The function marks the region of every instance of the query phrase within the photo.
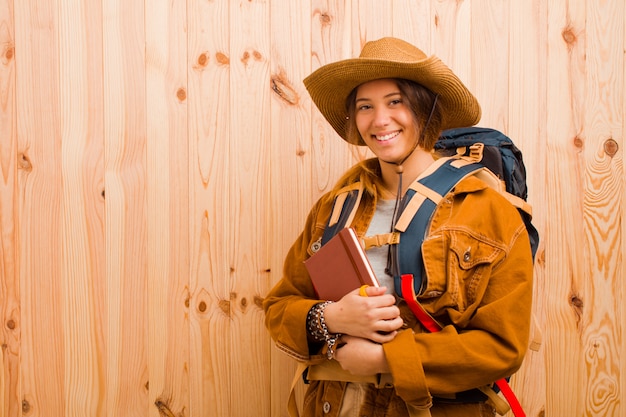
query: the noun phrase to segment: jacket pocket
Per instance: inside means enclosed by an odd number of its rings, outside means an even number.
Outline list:
[[[304,396],[303,404],[302,417],[331,416],[337,416],[340,410],[343,396],[346,386],[346,382],[332,381],[311,381]]]
[[[427,238],[423,244],[422,250],[426,275],[426,287],[419,297],[422,302],[429,304],[435,314],[443,308],[452,308],[460,312],[464,311],[476,301],[480,289],[486,285],[493,265],[503,252],[502,248],[498,245],[477,234],[471,233],[465,230],[454,229],[443,231]]]

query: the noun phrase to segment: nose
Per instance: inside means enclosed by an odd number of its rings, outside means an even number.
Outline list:
[[[384,107],[382,106],[378,106],[380,107],[375,108],[374,118],[373,122],[374,126],[380,127],[381,126],[386,126],[390,123],[390,118],[388,110]]]

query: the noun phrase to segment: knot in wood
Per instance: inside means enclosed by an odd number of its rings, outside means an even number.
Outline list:
[[[573,143],[576,148],[582,149],[584,146],[584,141],[581,137],[577,136],[573,138]]]
[[[25,153],[21,153],[19,156],[18,160],[19,168],[29,172],[32,171],[32,166],[31,162],[29,158]]]
[[[220,64],[224,65],[228,65],[230,62],[230,60],[228,56],[221,52],[217,52],[219,53],[216,53],[216,61]]]
[[[197,61],[198,65],[205,68],[209,61],[208,55],[206,53],[202,53],[198,58]]]
[[[610,138],[604,142],[604,150],[606,154],[610,157],[613,157],[617,153],[619,149],[619,145],[618,144],[614,139]]]
[[[330,15],[326,13],[321,13],[319,19],[322,27],[327,26],[329,26],[331,23],[332,19]]]
[[[230,308],[230,301],[226,300],[221,300],[218,302],[218,306],[220,309],[226,316],[230,317],[231,313]]]
[[[295,90],[288,82],[285,78],[283,74],[272,76],[271,81],[271,86],[272,90],[279,97],[286,102],[291,105],[297,105],[299,101],[299,96]]]
[[[574,29],[570,27],[566,27],[562,32],[562,37],[567,46],[569,50],[571,50],[577,41],[577,37],[573,30]]]
[[[14,46],[12,45],[7,45],[4,50],[4,55],[3,53],[5,60],[5,64],[12,60],[14,56]]]

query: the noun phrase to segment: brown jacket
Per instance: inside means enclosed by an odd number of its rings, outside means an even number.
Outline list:
[[[403,301],[399,304],[406,328],[392,341],[383,345],[393,380],[393,393],[388,400],[390,416],[403,416],[407,413],[395,404],[399,401],[413,407],[429,407],[434,397],[448,397],[456,393],[485,385],[512,374],[520,367],[528,345],[530,323],[533,267],[529,239],[523,222],[516,209],[494,190],[473,176],[464,180],[438,205],[422,248],[427,280],[425,290],[417,297],[429,313],[445,326],[439,333],[426,333]],[[318,301],[303,263],[312,253],[311,246],[320,239],[332,207],[329,199],[322,197],[310,211],[303,231],[291,248],[285,260],[283,277],[265,298],[266,325],[278,348],[298,361],[312,364],[325,361],[324,348],[308,342],[305,323],[308,310]],[[310,385],[305,401],[305,416],[321,415],[332,416],[339,410],[345,383],[319,381]],[[364,196],[352,226],[360,237],[366,232],[376,207],[375,198]]]

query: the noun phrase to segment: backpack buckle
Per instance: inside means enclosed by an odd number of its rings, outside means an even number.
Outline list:
[[[466,160],[470,162],[480,162],[483,157],[484,143],[476,142],[469,146],[457,148],[457,153],[461,158]]]
[[[400,241],[400,232],[391,232],[393,233],[380,234],[372,236],[366,236],[362,238],[362,245],[365,250],[367,250],[373,247],[379,247],[385,245],[397,245]]]
[[[477,162],[481,161],[483,157],[484,144],[479,142],[472,144],[469,148],[469,157]]]

